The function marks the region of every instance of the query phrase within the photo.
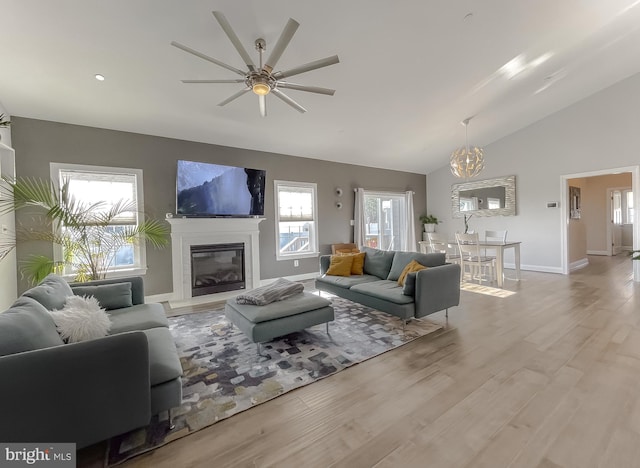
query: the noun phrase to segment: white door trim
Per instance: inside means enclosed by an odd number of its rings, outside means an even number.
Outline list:
[[[629,171],[632,175],[632,188],[634,195],[634,206],[640,206],[640,165],[636,165],[617,168],[605,169],[597,171],[560,175],[560,204],[561,240],[561,265],[563,274],[569,274],[568,249],[568,237],[569,215],[568,205],[569,201],[568,192],[568,180],[570,179],[615,174]],[[638,220],[638,216],[635,216],[633,227],[633,250],[640,250],[640,224]],[[640,261],[633,261],[633,280],[640,283]]]

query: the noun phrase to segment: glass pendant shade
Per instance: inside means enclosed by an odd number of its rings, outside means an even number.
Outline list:
[[[484,168],[484,152],[482,148],[476,147],[469,147],[468,142],[468,136],[467,129],[470,119],[469,117],[462,122],[465,127],[465,138],[466,146],[457,149],[450,155],[450,168],[453,175],[459,178],[463,178],[465,179],[477,176]]]

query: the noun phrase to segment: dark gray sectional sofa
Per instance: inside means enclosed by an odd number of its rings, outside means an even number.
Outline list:
[[[73,442],[80,448],[148,424],[152,416],[180,405],[182,397],[181,375],[182,369],[162,304],[145,304],[142,277],[121,278],[69,285],[61,276],[49,275],[41,284],[25,292],[10,309],[0,313],[0,413],[4,421],[0,426],[0,442]],[[78,343],[64,344],[48,311],[63,308],[67,295],[94,295],[105,309],[105,304],[118,307],[108,311],[112,325],[108,336]]]
[[[320,256],[320,268],[322,276],[316,279],[315,284],[316,288],[396,316],[406,322],[413,318],[420,318],[459,304],[460,294],[460,265],[446,263],[445,254],[435,253],[424,254],[415,252],[385,251],[365,247],[361,248],[365,255],[363,275],[341,276],[326,275],[330,262],[330,255]],[[397,281],[406,265],[413,260],[429,268],[414,273],[410,273],[404,286],[398,285]]]

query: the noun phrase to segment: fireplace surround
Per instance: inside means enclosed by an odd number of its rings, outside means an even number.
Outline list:
[[[199,218],[176,217],[167,219],[171,226],[173,297],[169,304],[174,307],[220,300],[225,300],[238,294],[238,290],[209,293],[202,295],[194,295],[192,289],[192,276],[191,255],[192,247],[220,244],[242,244],[244,252],[244,280],[246,289],[251,289],[260,286],[259,242],[259,223],[265,218]]]

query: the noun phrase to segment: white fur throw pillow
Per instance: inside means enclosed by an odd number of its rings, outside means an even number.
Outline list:
[[[62,310],[54,310],[50,312],[59,333],[62,339],[69,343],[84,341],[106,336],[111,326],[110,318],[94,296],[68,296]]]

